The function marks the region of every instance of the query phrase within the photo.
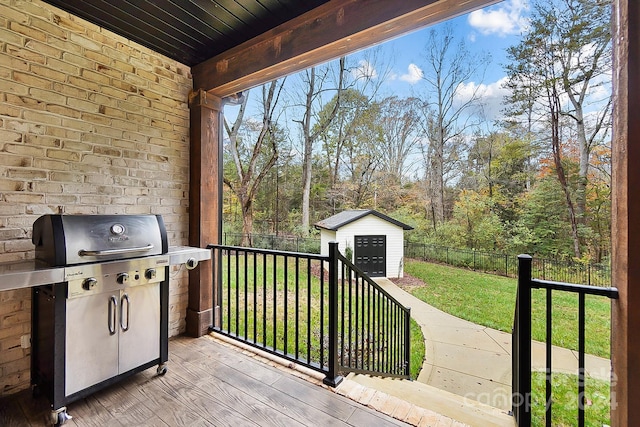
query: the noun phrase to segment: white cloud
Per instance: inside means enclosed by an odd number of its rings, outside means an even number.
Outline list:
[[[528,19],[522,15],[528,10],[527,0],[508,0],[497,6],[477,10],[469,14],[468,21],[470,25],[476,29],[482,34],[487,35],[496,34],[502,37],[515,34],[519,34],[527,28]]]
[[[474,82],[462,83],[456,88],[455,101],[457,105],[461,105],[470,100],[474,95],[479,99],[485,119],[489,121],[493,121],[501,116],[501,111],[504,106],[504,97],[509,94],[509,90],[503,86],[508,81],[506,76],[495,82],[488,84],[478,84]]]
[[[351,73],[353,78],[357,80],[360,79],[373,79],[377,78],[378,74],[376,70],[371,63],[366,60],[360,60],[356,68],[352,69]]]
[[[423,78],[423,71],[414,63],[409,64],[407,73],[400,76],[400,80],[405,81],[411,84],[415,84]]]

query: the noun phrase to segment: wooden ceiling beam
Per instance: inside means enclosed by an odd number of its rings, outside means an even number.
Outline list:
[[[276,28],[193,67],[192,72],[195,90],[203,89],[216,96],[225,97],[238,92],[340,57],[413,31],[497,2],[496,0],[333,0]]]

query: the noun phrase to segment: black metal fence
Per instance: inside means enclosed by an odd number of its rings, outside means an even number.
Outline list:
[[[509,277],[517,277],[518,269],[518,257],[514,255],[459,249],[421,243],[405,242],[405,257],[432,262],[437,262]],[[609,266],[604,264],[579,263],[571,261],[540,258],[533,258],[532,269],[534,276],[544,280],[551,280],[572,283],[584,283],[591,286],[609,286],[611,282],[611,271]]]
[[[316,238],[304,238],[295,236],[266,234],[255,234],[227,233],[225,232],[223,236],[223,244],[229,246],[242,246],[244,241],[250,247],[256,248],[307,253],[320,254],[320,240]]]
[[[552,393],[552,322],[553,292],[570,292],[578,295],[578,345],[577,416],[577,425],[581,427],[585,426],[585,343],[586,339],[585,322],[586,317],[585,302],[586,295],[604,296],[613,299],[618,299],[618,290],[614,288],[597,287],[537,279],[532,278],[535,273],[532,256],[520,255],[518,259],[518,282],[512,339],[512,409],[518,427],[527,427],[531,426],[532,400],[532,335],[531,331],[532,325],[531,317],[532,307],[532,289],[546,289],[546,327],[545,410],[545,426],[551,426],[553,402]]]
[[[510,277],[517,277],[517,256],[501,253],[476,251],[414,242],[405,241],[404,252],[405,257],[431,262],[441,263],[488,273]],[[571,283],[584,283],[591,286],[611,286],[611,270],[609,264],[585,263],[556,259],[533,257],[532,268],[534,276],[544,280],[550,280]],[[230,246],[242,246],[243,238],[247,245],[255,248],[320,254],[321,241],[316,238],[304,238],[286,235],[254,234],[224,233],[223,244]]]
[[[329,256],[232,246],[208,245],[213,250],[216,318],[212,330],[326,374],[325,383],[334,386],[339,383],[343,372],[359,372],[405,378],[409,377],[409,330],[410,312],[338,252],[337,243],[330,243]]]

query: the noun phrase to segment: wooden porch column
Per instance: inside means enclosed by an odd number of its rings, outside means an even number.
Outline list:
[[[612,325],[612,408],[611,425],[615,427],[640,426],[640,411],[637,404],[640,398],[640,167],[640,77],[640,2],[636,0],[615,0],[613,13],[614,67],[614,85],[613,160],[612,251],[612,281],[619,291],[619,300],[613,300]]]
[[[190,168],[189,245],[202,248],[210,244],[220,243],[220,226],[219,198],[220,194],[219,161],[221,157],[219,136],[221,107],[222,103],[220,98],[208,94],[203,89],[190,94]],[[186,319],[186,331],[189,336],[197,337],[206,334],[213,323],[213,306],[212,261],[205,261],[189,274],[189,300]]]

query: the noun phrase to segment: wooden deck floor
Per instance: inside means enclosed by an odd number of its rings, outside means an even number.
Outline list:
[[[380,426],[407,425],[401,422],[275,367],[270,366],[207,337],[197,338],[178,337],[171,340],[168,373],[162,377],[155,375],[155,367],[137,374],[115,385],[69,405],[68,413],[74,417],[65,426],[127,427],[136,426]],[[0,426],[45,426],[50,410],[45,398],[33,399],[29,390],[21,393],[0,399]]]

